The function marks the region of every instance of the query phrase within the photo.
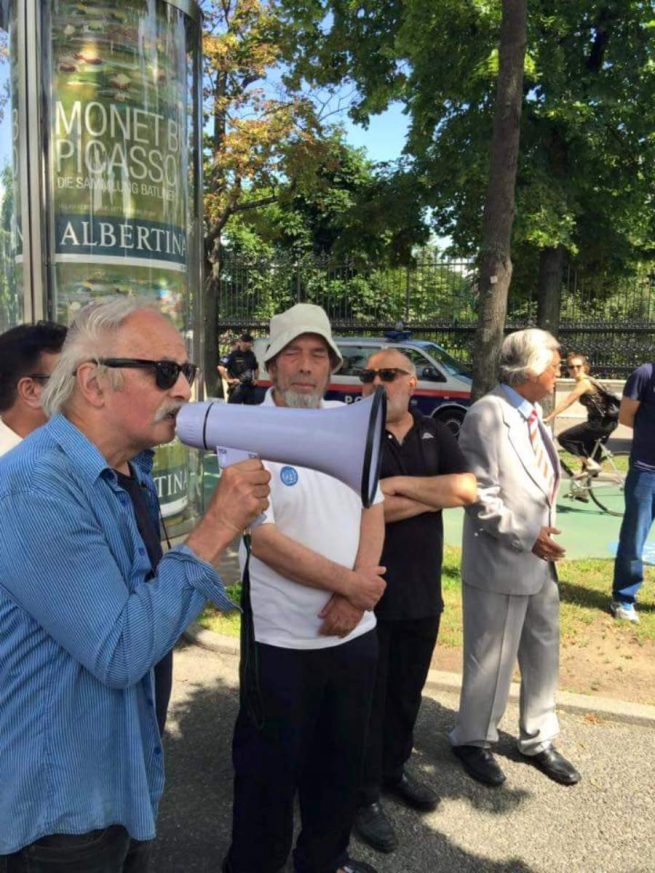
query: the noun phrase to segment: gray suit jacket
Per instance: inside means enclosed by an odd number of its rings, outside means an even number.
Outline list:
[[[465,583],[474,587],[498,593],[528,595],[538,593],[553,571],[555,566],[535,556],[531,550],[542,526],[555,526],[555,504],[551,502],[546,482],[537,465],[526,420],[509,401],[502,388],[498,387],[474,404],[466,414],[460,435],[459,444],[478,482],[478,502],[466,509],[463,533],[462,578]],[[541,427],[542,438],[553,460],[558,459],[555,447],[546,429]],[[559,464],[555,463],[556,475],[559,480]]]

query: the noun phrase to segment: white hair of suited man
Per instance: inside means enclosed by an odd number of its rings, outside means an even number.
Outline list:
[[[499,375],[500,381],[509,385],[517,385],[527,382],[531,376],[540,376],[552,363],[553,353],[559,350],[560,346],[556,339],[548,332],[535,328],[531,328],[515,332],[507,336],[502,344],[499,363]]]

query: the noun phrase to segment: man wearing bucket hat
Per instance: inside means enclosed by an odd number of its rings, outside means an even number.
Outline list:
[[[383,567],[378,566],[385,532],[381,492],[370,509],[364,509],[352,490],[334,478],[314,470],[275,463],[264,464],[271,473],[271,498],[265,521],[252,532],[252,553],[247,570],[242,548],[242,569],[249,578],[250,598],[243,608],[254,617],[253,657],[257,664],[259,718],[243,699],[232,740],[235,775],[232,843],[223,865],[223,873],[275,873],[284,867],[292,846],[294,797],[299,795],[302,826],[294,852],[295,873],[376,873],[370,865],[350,859],[347,850],[354,815],[377,658],[374,607],[384,590]],[[269,345],[264,356],[272,384],[263,403],[284,408],[322,408],[340,404],[322,400],[331,374],[343,363],[324,310],[312,304],[299,304],[271,319]]]

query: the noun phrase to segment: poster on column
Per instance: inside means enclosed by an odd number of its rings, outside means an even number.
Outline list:
[[[187,260],[189,189],[188,123],[192,111],[184,14],[177,9],[154,0],[120,2],[54,0],[51,9],[51,80],[50,127],[51,229],[58,319],[69,322],[77,309],[94,299],[118,295],[135,295],[153,300],[184,330],[184,304],[188,294]],[[184,448],[174,443],[158,451],[156,481],[166,516],[185,509],[188,489],[186,455]]]

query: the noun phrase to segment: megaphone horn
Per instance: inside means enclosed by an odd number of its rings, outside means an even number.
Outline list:
[[[185,404],[177,415],[177,435],[184,444],[197,448],[215,451],[218,446],[237,449],[255,454],[266,460],[311,468],[335,477],[359,494],[365,508],[370,506],[376,494],[379,479],[382,441],[386,416],[386,392],[379,386],[373,395],[352,404],[320,409],[299,409],[219,403],[212,401]]]

